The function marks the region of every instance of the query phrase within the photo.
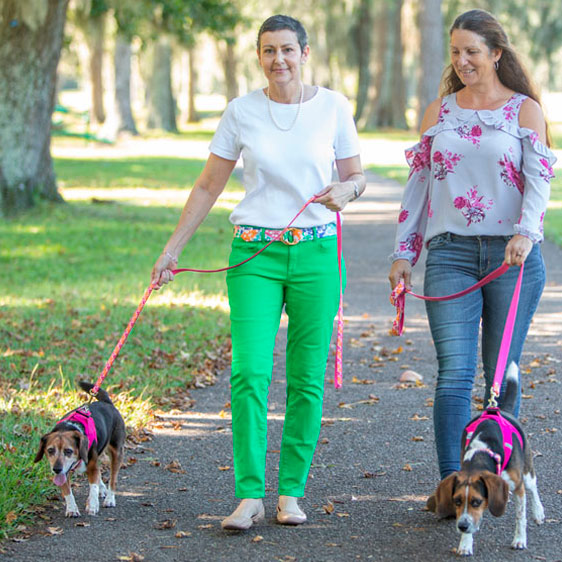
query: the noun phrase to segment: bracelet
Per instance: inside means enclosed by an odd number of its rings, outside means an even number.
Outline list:
[[[165,254],[168,258],[177,263],[178,260],[167,251],[166,250]]]

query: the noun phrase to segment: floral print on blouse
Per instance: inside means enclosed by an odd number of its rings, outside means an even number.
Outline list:
[[[391,259],[408,259],[414,265],[418,259],[424,244],[435,236],[447,232],[469,236],[523,234],[535,243],[543,240],[543,221],[550,192],[550,180],[554,177],[552,167],[556,159],[551,150],[539,141],[536,133],[530,129],[520,127],[518,121],[520,108],[527,96],[515,93],[503,107],[493,110],[460,109],[454,93],[443,98],[437,124],[426,131],[419,143],[405,151],[410,171],[399,214],[395,250]]]

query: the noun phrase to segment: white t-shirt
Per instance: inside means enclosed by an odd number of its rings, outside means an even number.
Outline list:
[[[331,183],[335,160],[349,158],[359,154],[359,142],[349,103],[343,95],[319,86],[314,96],[303,103],[295,125],[288,131],[281,131],[273,123],[269,113],[267,95],[260,89],[231,101],[226,108],[210,146],[210,151],[219,157],[236,161],[241,156],[243,160],[243,182],[246,192],[245,197],[235,208],[230,216],[232,224],[277,228],[284,228],[310,197]],[[335,214],[319,204],[310,204],[295,222],[293,226],[304,227],[323,225],[335,221]],[[276,121],[280,126],[286,128],[292,124],[299,104],[282,104],[271,101],[271,110]]]

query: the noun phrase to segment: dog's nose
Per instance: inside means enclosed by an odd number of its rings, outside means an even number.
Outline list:
[[[58,474],[62,472],[63,468],[55,465],[52,469],[55,474]]]
[[[465,519],[460,519],[457,524],[458,531],[465,532],[469,529],[470,525],[469,521]]]

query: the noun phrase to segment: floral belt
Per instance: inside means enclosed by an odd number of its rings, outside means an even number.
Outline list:
[[[290,227],[283,235],[280,241],[288,245],[294,245],[301,242],[336,236],[337,232],[336,223],[330,223],[318,226],[301,228],[297,227]],[[284,229],[273,229],[260,227],[241,225],[234,225],[234,237],[249,242],[266,242],[278,239],[280,232]]]

